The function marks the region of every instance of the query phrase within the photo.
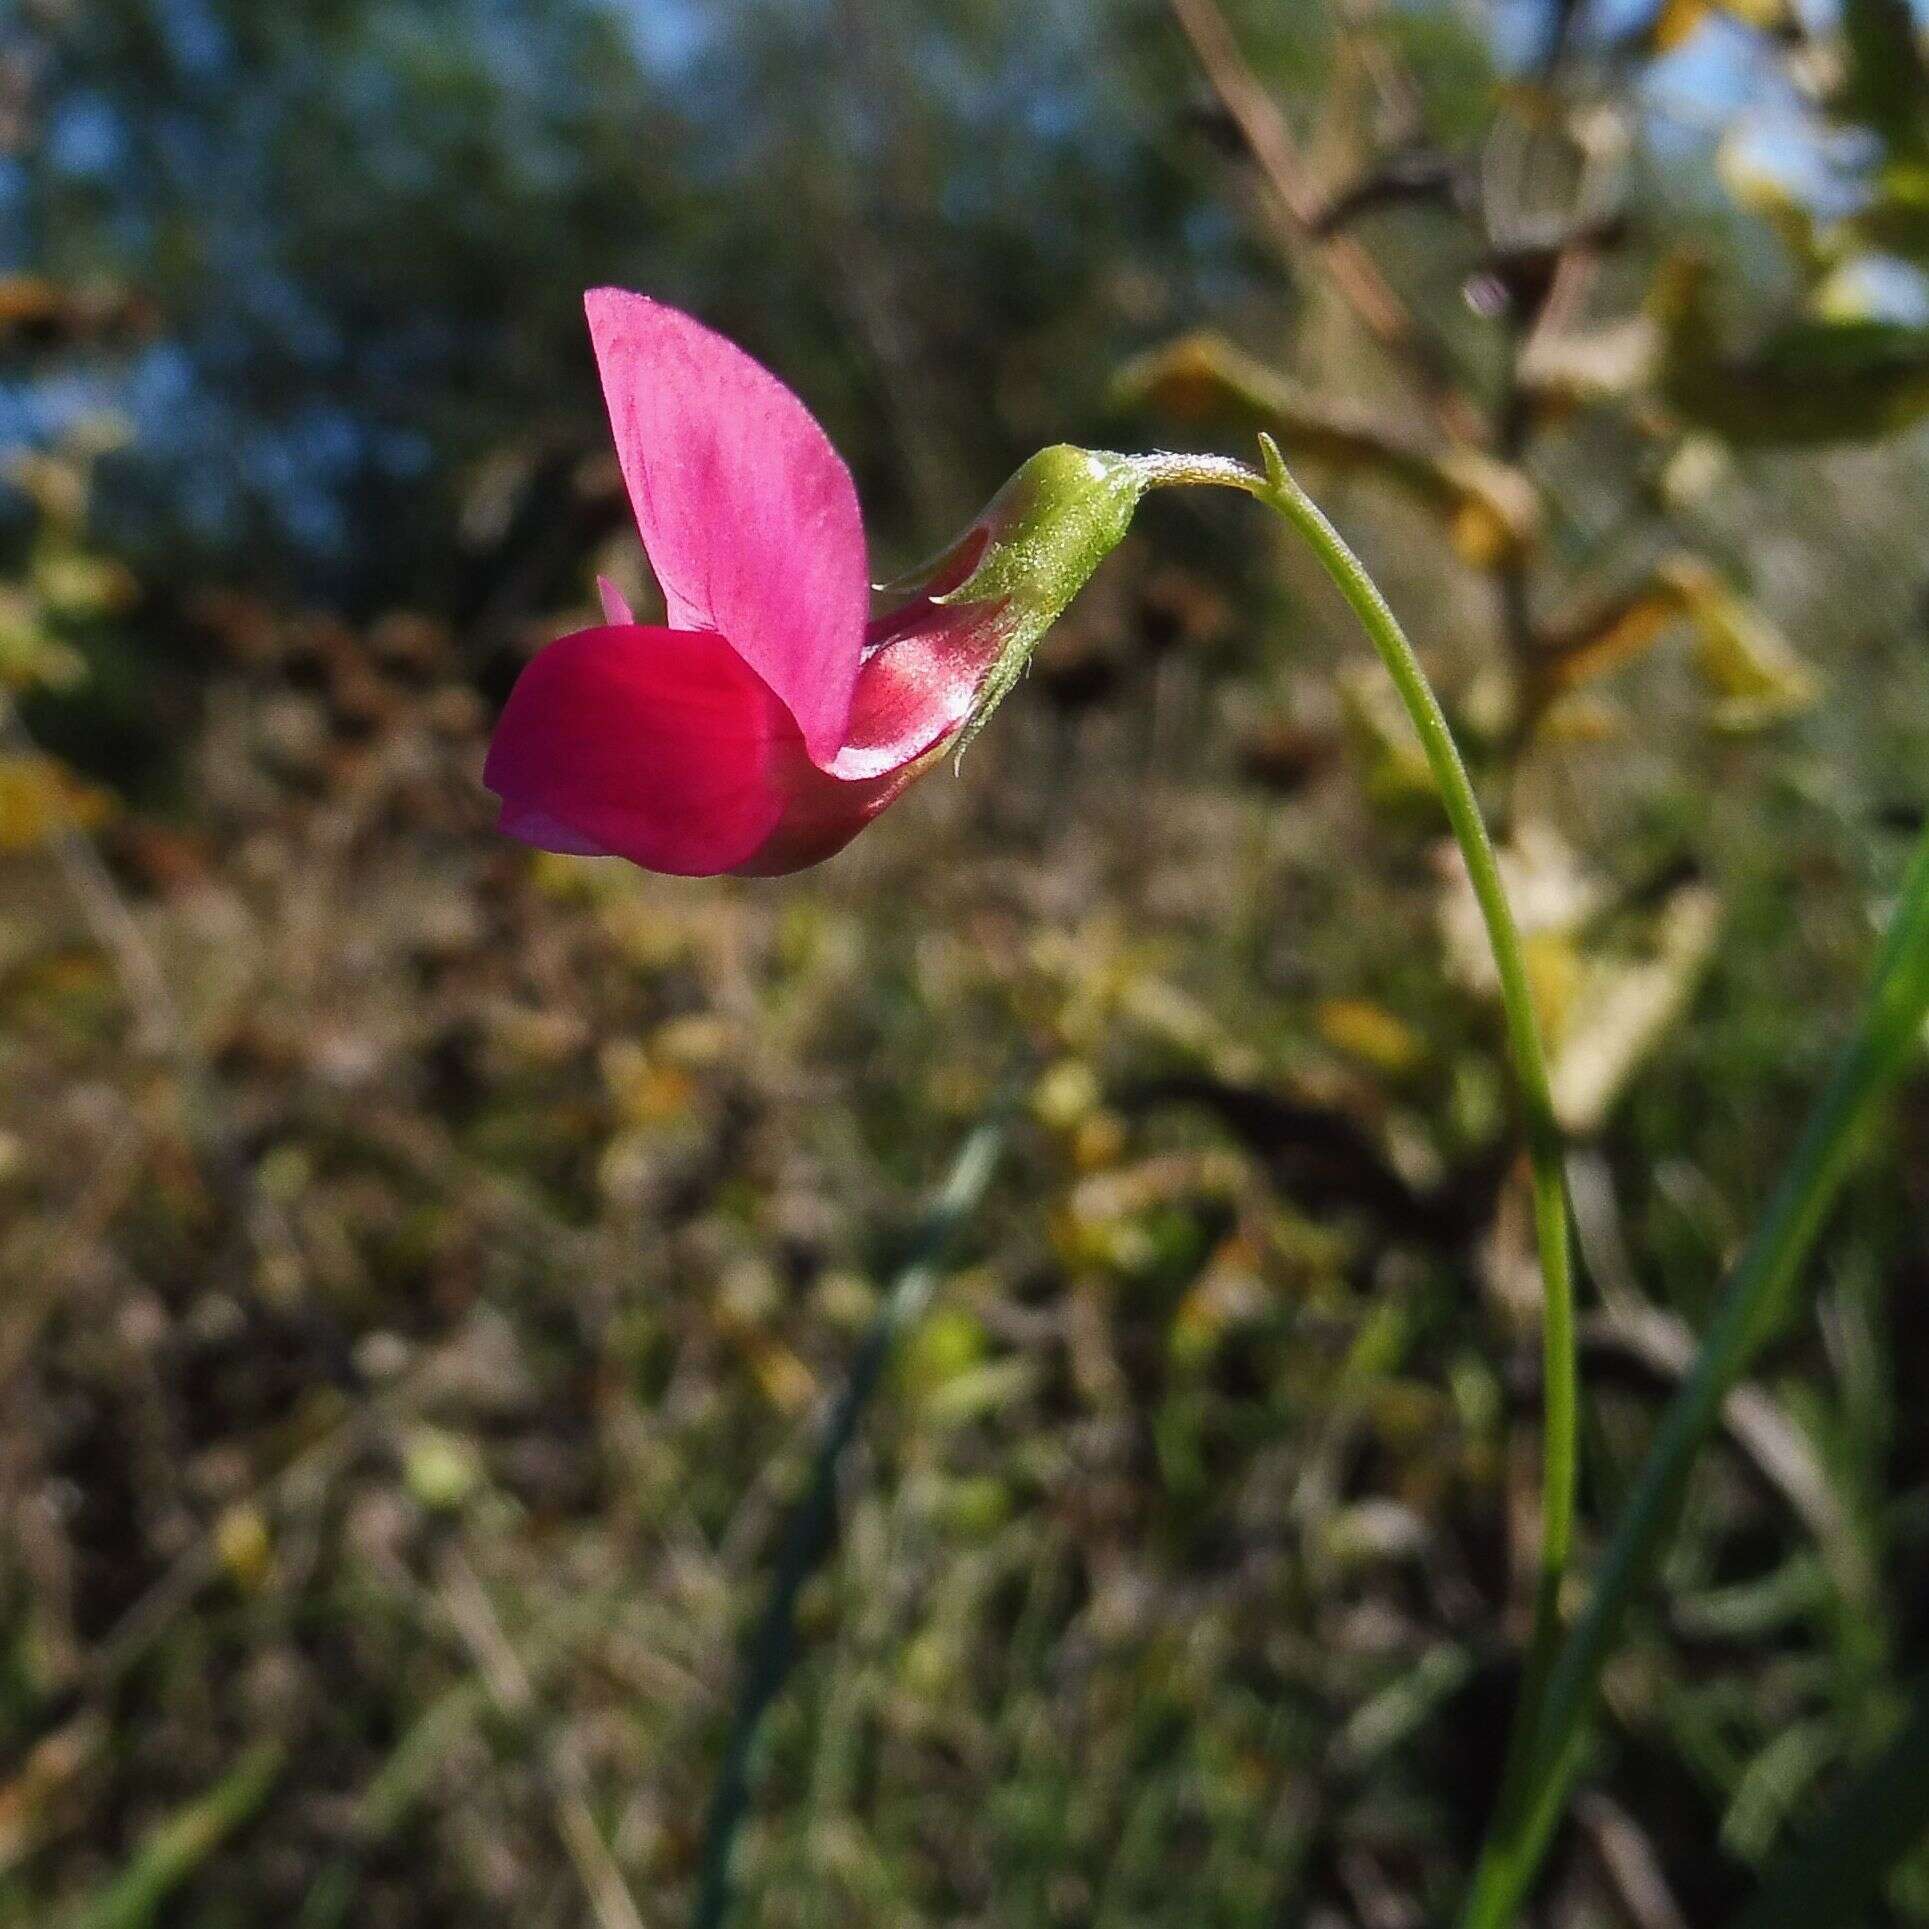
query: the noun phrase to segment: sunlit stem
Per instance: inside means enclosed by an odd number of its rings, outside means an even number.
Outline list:
[[[1521,1096],[1543,1293],[1544,1396],[1541,1544],[1533,1631],[1497,1810],[1503,1816],[1521,1803],[1548,1677],[1560,1640],[1560,1592],[1571,1549],[1578,1464],[1578,1385],[1572,1257],[1560,1140],[1520,937],[1476,796],[1441,706],[1401,625],[1356,555],[1287,469],[1274,440],[1261,436],[1265,474],[1222,458],[1164,455],[1145,458],[1149,483],[1237,487],[1277,510],[1305,538],[1351,607],[1378,652],[1414,725],[1469,875],[1498,973],[1507,1039]]]

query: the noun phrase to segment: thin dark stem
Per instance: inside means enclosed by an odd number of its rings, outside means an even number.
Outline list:
[[[924,1312],[942,1276],[941,1262],[959,1228],[984,1197],[1004,1142],[1007,1124],[1001,1115],[978,1127],[965,1142],[886,1299],[855,1354],[846,1385],[826,1418],[807,1486],[789,1519],[767,1602],[750,1642],[735,1714],[706,1824],[693,1929],[724,1929],[734,1898],[733,1850],[750,1802],[752,1761],[765,1716],[785,1683],[796,1658],[795,1611],[801,1590],[835,1545],[841,1465],[899,1338]]]

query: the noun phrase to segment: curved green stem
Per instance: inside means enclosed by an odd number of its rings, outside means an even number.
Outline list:
[[[1571,1270],[1559,1141],[1516,934],[1484,826],[1448,728],[1399,625],[1360,564],[1264,438],[1266,478],[1214,460],[1158,458],[1156,481],[1230,483],[1272,504],[1308,538],[1377,646],[1417,728],[1472,878],[1500,973],[1510,1043],[1526,1106],[1536,1225],[1546,1292],[1546,1428],[1542,1565],[1534,1637],[1493,1822],[1461,1919],[1462,1929],[1507,1929],[1517,1918],[1578,1769],[1599,1679],[1633,1597],[1672,1527],[1693,1460],[1716,1421],[1725,1395],[1786,1312],[1803,1264],[1851,1167],[1873,1115],[1917,1050],[1929,1004],[1929,835],[1916,852],[1862,1019],[1731,1279],[1693,1368],[1668,1409],[1628,1506],[1604,1553],[1588,1602],[1563,1644],[1557,1598],[1571,1543],[1577,1413]]]
[[[1533,1629],[1500,1801],[1503,1810],[1517,1796],[1546,1683],[1560,1639],[1559,1597],[1571,1550],[1578,1471],[1578,1374],[1572,1255],[1561,1143],[1519,935],[1476,795],[1441,707],[1397,618],[1353,551],[1289,472],[1271,438],[1260,438],[1268,472],[1263,496],[1303,534],[1369,634],[1414,724],[1468,872],[1498,971],[1506,1034],[1522,1102],[1537,1247],[1543,1282],[1543,1447],[1541,1543]]]
[[[1150,482],[1238,487],[1276,509],[1305,537],[1373,642],[1415,727],[1470,878],[1497,967],[1507,1038],[1523,1108],[1537,1246],[1543,1281],[1544,1421],[1541,1540],[1534,1624],[1498,1808],[1503,1815],[1526,1800],[1525,1777],[1548,1678],[1560,1641],[1559,1597],[1571,1550],[1578,1467],[1578,1376],[1572,1257],[1560,1138],[1519,935],[1477,798],[1444,714],[1401,624],[1355,554],[1287,469],[1273,438],[1261,436],[1265,476],[1220,458],[1168,455],[1145,459]]]
[[[749,1646],[744,1678],[705,1827],[692,1929],[723,1929],[734,1899],[733,1850],[750,1802],[752,1760],[765,1716],[790,1673],[796,1650],[795,1611],[804,1585],[830,1551],[835,1539],[837,1486],[842,1462],[900,1335],[921,1317],[940,1281],[942,1258],[962,1223],[984,1198],[1003,1146],[1007,1122],[1002,1113],[976,1129],[965,1142],[877,1316],[857,1350],[844,1389],[826,1419],[807,1486],[790,1519],[765,1608]]]

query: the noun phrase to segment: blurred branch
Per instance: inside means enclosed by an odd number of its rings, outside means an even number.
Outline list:
[[[1233,119],[1271,190],[1291,247],[1309,254],[1372,335],[1411,379],[1443,429],[1455,441],[1478,446],[1487,440],[1486,426],[1476,408],[1457,390],[1442,347],[1415,320],[1371,255],[1352,235],[1322,232],[1325,209],[1282,114],[1246,61],[1216,0],[1168,0],[1172,14],[1191,45],[1208,80]]]
[[[1269,434],[1297,459],[1325,463],[1337,470],[1361,468],[1405,492],[1443,521],[1457,552],[1480,568],[1532,545],[1541,534],[1542,503],[1526,474],[1476,448],[1439,446],[1437,440],[1369,408],[1314,392],[1246,354],[1221,336],[1203,331],[1180,337],[1135,359],[1118,372],[1113,391],[1124,402],[1158,409],[1176,420]]]
[[[1416,148],[1391,155],[1330,195],[1319,209],[1311,225],[1314,236],[1326,242],[1365,215],[1384,208],[1414,204],[1451,205],[1458,191],[1459,171],[1449,156],[1428,148]]]
[[[1669,1887],[1653,1843],[1626,1812],[1602,1794],[1591,1793],[1576,1803],[1576,1817],[1591,1841],[1612,1886],[1637,1929],[1689,1929],[1689,1925]]]

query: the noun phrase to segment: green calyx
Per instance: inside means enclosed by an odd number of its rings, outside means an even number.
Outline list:
[[[948,563],[976,552],[966,579],[932,600],[943,606],[994,605],[1003,639],[1000,651],[980,686],[975,705],[955,744],[960,754],[1021,677],[1038,643],[1126,532],[1140,497],[1153,479],[1146,459],[1060,444],[1039,451],[1013,474],[964,536],[930,574],[942,579]]]
[[[1002,699],[1015,687],[1042,638],[1125,534],[1141,497],[1149,488],[1163,486],[1231,487],[1248,494],[1264,494],[1269,482],[1250,467],[1221,457],[1167,453],[1129,455],[1062,444],[1044,448],[1018,469],[959,540],[911,576],[878,587],[888,592],[926,596],[937,606],[975,614],[999,640],[998,653],[980,683],[971,713],[953,743],[961,755]],[[1279,461],[1278,450],[1262,435],[1269,465]]]

